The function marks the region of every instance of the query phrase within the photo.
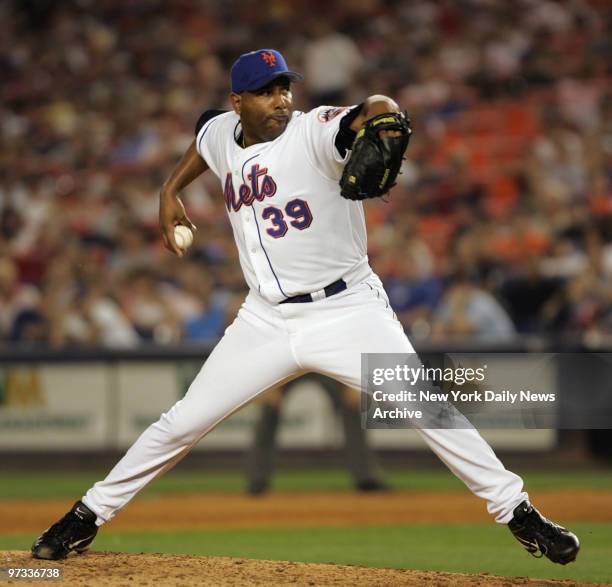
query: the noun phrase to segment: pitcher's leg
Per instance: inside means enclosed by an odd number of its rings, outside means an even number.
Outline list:
[[[361,353],[414,353],[415,351],[389,306],[383,288],[378,289],[375,283],[344,299],[345,309],[339,308],[338,315],[343,317],[334,320],[332,325],[305,320],[312,325],[300,340],[298,358],[301,364],[310,369],[320,371],[356,389],[361,390]],[[527,498],[521,478],[505,469],[488,444],[474,428],[468,429],[417,429],[428,445],[456,476],[460,478],[474,494],[486,500],[488,510],[500,524],[509,521],[516,506]]]
[[[506,469],[488,444],[474,428],[470,429],[416,429],[427,444],[454,474],[463,481],[474,494],[486,501],[489,514],[493,515],[498,523],[507,523],[512,519],[514,510],[519,504],[528,499],[527,493],[523,491],[523,480],[516,474]]]
[[[122,508],[148,483],[169,469],[185,456],[204,435],[234,411],[271,386],[292,376],[299,369],[290,350],[287,336],[281,331],[253,326],[239,316],[216,347],[193,382],[184,398],[179,401],[155,423],[145,430],[105,479],[95,484],[83,498],[83,502],[98,515],[98,526],[109,520]]]

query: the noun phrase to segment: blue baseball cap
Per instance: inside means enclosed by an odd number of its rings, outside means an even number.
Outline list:
[[[304,77],[300,74],[289,70],[285,61],[281,53],[273,49],[262,49],[241,55],[234,63],[231,69],[231,91],[238,94],[244,91],[254,91],[266,85],[274,79],[280,76],[286,76],[292,81],[301,81]]]

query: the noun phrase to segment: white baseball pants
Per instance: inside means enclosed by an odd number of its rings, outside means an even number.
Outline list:
[[[145,430],[105,479],[95,484],[83,498],[83,502],[98,515],[97,524],[101,525],[114,517],[145,485],[171,468],[193,448],[201,438],[232,413],[274,385],[312,371],[327,375],[356,389],[361,389],[361,353],[413,353],[413,348],[389,305],[387,296],[378,277],[373,274],[367,280],[331,297],[309,303],[270,304],[253,292],[249,294],[237,317],[206,361],[184,397]],[[486,501],[488,511],[500,523],[508,523],[515,507],[527,498],[521,478],[505,469],[488,444],[474,429],[420,429],[420,433],[428,445],[456,476],[460,478],[472,492]]]

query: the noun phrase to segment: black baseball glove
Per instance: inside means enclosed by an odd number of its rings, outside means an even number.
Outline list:
[[[376,116],[368,120],[358,132],[352,147],[352,152],[340,180],[341,194],[345,199],[356,200],[380,197],[387,193],[394,185],[411,135],[410,121],[404,114],[391,112]],[[399,136],[380,136],[380,131],[399,131]]]

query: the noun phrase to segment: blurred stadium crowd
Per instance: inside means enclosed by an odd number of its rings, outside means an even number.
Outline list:
[[[607,0],[413,0],[294,0],[163,1],[159,0],[17,0],[1,3],[0,71],[0,344],[135,346],[146,340],[161,343],[219,337],[246,294],[218,180],[208,173],[189,188],[184,199],[199,230],[189,255],[179,262],[163,249],[157,226],[158,194],[163,181],[193,138],[194,125],[203,110],[227,106],[229,66],[240,53],[260,47],[276,47],[306,79],[294,92],[299,110],[322,104],[356,104],[375,92],[391,95],[410,113],[415,131],[402,177],[386,202],[367,202],[371,263],[384,281],[397,312],[412,337],[445,341],[454,336],[486,341],[511,339],[517,335],[574,336],[596,343],[612,338],[612,11]]]

